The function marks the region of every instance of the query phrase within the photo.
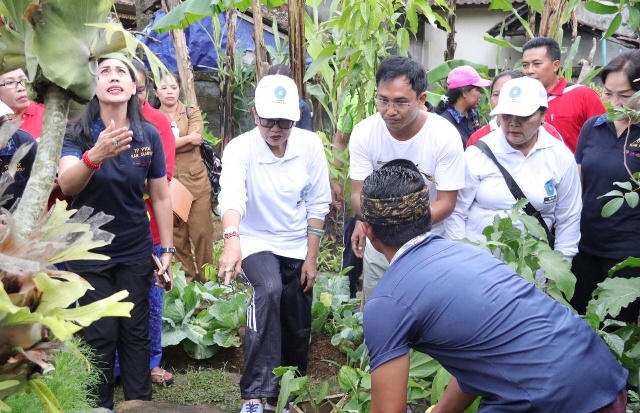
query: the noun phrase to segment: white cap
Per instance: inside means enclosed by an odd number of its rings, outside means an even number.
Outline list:
[[[4,102],[0,101],[0,117],[7,115],[11,115],[15,113],[14,112],[8,105],[7,106]]]
[[[255,93],[255,108],[257,113],[261,118],[272,119],[286,119],[296,121],[300,120],[299,98],[297,86],[291,78],[281,75],[267,75],[261,79],[256,88]]]
[[[502,86],[499,97],[497,106],[490,112],[491,116],[502,114],[512,115],[526,117],[531,115],[541,107],[548,107],[547,94],[545,88],[539,80],[528,77],[522,77],[509,80]]]

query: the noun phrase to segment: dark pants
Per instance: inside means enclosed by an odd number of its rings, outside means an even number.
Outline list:
[[[123,301],[134,303],[129,317],[107,317],[100,319],[83,329],[84,339],[95,352],[97,366],[101,369],[104,376],[98,386],[90,391],[98,396],[98,407],[113,409],[115,352],[117,348],[120,359],[121,378],[125,400],[151,400],[151,380],[149,367],[150,349],[149,326],[149,306],[148,297],[152,284],[152,277],[153,266],[151,256],[146,259],[133,262],[113,264],[106,261],[104,265],[94,266],[68,265],[70,271],[77,273],[93,286],[94,290],[88,290],[79,302],[82,307],[110,296],[119,291],[126,290],[130,293]]]
[[[280,366],[296,366],[302,375],[306,376],[311,328],[311,314],[312,292],[303,293],[304,286],[300,285],[302,260],[277,256],[270,252],[259,252],[246,257],[242,262],[242,269],[254,290],[250,305],[247,311],[247,323],[243,342],[244,370],[240,383],[241,399],[277,398],[279,391],[278,381],[273,372],[274,368]]]
[[[355,218],[349,218],[344,221],[343,243],[344,247],[342,259],[342,268],[343,270],[348,267],[353,267],[345,275],[349,276],[350,284],[350,298],[356,298],[356,294],[358,290],[359,282],[363,269],[363,259],[356,256],[352,249],[351,238],[355,227],[356,219]]]
[[[612,259],[599,257],[580,250],[572,262],[572,271],[575,275],[577,280],[574,295],[570,303],[576,310],[578,314],[585,315],[587,304],[591,300],[593,291],[597,288],[597,284],[608,278],[608,271],[615,265],[624,260],[622,259]],[[637,300],[626,307],[622,309],[619,316],[615,317],[615,319],[631,323],[637,324],[640,311],[640,300]],[[627,267],[616,272],[613,277],[627,278],[640,277],[640,268]]]

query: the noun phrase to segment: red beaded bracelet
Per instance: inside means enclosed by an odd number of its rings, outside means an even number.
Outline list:
[[[84,152],[82,156],[82,160],[86,167],[93,171],[96,171],[100,169],[101,165],[101,163],[96,164],[92,162],[89,158],[88,154],[88,150]]]

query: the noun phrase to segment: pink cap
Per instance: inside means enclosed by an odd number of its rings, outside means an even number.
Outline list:
[[[454,89],[472,85],[480,87],[486,87],[491,84],[491,80],[482,79],[476,70],[472,66],[464,65],[452,69],[447,78],[447,87],[450,89]]]

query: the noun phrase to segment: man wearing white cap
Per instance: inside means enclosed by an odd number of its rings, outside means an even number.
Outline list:
[[[9,210],[13,207],[15,203],[22,195],[30,175],[31,169],[36,155],[37,147],[32,136],[23,130],[17,129],[9,139],[4,143],[0,137],[0,177],[3,177],[10,172],[10,164],[14,155],[22,156],[15,166],[15,173],[13,182],[2,192],[0,189],[0,207]],[[9,106],[0,101],[0,126],[12,121],[12,117],[14,113]],[[27,150],[26,154],[21,152]]]
[[[455,209],[448,222],[448,229],[452,238],[468,238],[475,241],[485,240],[482,230],[492,223],[495,215],[510,210],[516,199],[496,163],[477,146],[483,141],[498,161],[512,177],[533,207],[541,214],[549,230],[555,228],[555,249],[560,251],[569,262],[577,252],[577,246],[580,236],[581,186],[576,163],[571,151],[557,139],[550,135],[542,125],[548,105],[544,86],[536,79],[524,77],[509,80],[502,87],[497,105],[490,115],[498,115],[500,127],[465,150],[466,169],[464,190],[459,191]]]
[[[243,402],[242,413],[262,413],[264,398],[270,406],[277,402],[280,387],[272,369],[281,365],[296,366],[302,375],[306,374],[311,326],[312,289],[316,276],[316,264],[324,219],[329,210],[331,199],[328,170],[322,142],[316,134],[293,126],[300,117],[298,89],[292,79],[281,75],[267,75],[258,83],[255,94],[255,106],[252,110],[257,128],[233,139],[225,149],[222,160],[221,191],[219,195],[219,210],[223,225],[224,250],[219,262],[219,276],[226,284],[243,272],[254,290],[247,316],[246,332],[243,341],[244,369],[240,384]]]

